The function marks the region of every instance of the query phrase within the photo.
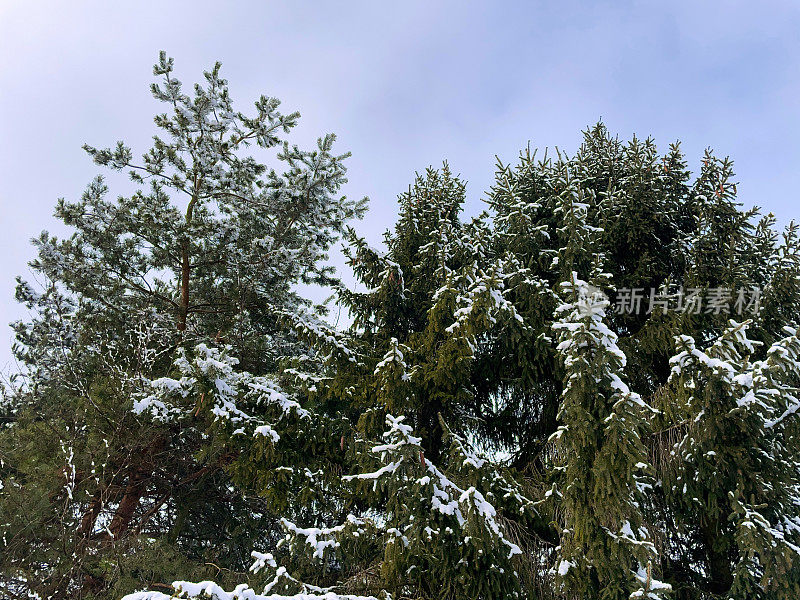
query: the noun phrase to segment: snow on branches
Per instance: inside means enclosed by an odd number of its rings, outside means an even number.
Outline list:
[[[699,349],[691,336],[681,335],[676,338],[677,353],[670,361],[672,368],[670,381],[677,404],[679,423],[684,433],[671,452],[675,458],[674,475],[667,484],[669,497],[687,523],[700,528],[712,526],[731,532],[729,547],[720,548],[720,552],[735,552],[738,558],[729,575],[733,591],[750,597],[765,592],[783,589],[786,576],[800,555],[800,515],[797,509],[800,498],[800,471],[791,445],[797,428],[790,417],[798,410],[797,392],[800,381],[800,341],[794,328],[785,328],[787,335],[770,346],[764,359],[750,362],[758,344],[747,337],[748,322],[731,322],[724,332],[705,350]],[[783,482],[781,486],[772,485],[773,480]],[[702,518],[696,512],[702,507]]]
[[[256,416],[242,409],[239,405],[258,410],[261,416],[267,411],[279,418],[290,415],[306,419],[310,415],[299,403],[284,392],[273,378],[264,376],[254,376],[246,372],[234,370],[239,361],[223,350],[200,344],[195,347],[192,358],[182,348],[174,364],[177,371],[176,377],[164,377],[144,382],[145,390],[133,402],[133,411],[137,414],[148,414],[155,419],[163,421],[183,419],[206,409],[216,420],[239,427],[246,424],[253,425],[255,434],[267,436],[277,443],[279,436],[274,426],[260,421]]]
[[[556,319],[552,326],[560,341],[556,347],[564,362],[564,389],[559,413],[560,427],[552,437],[568,458],[561,470],[559,487],[566,516],[562,532],[556,578],[568,590],[591,596],[600,592],[624,594],[634,598],[659,598],[670,588],[653,577],[650,570],[657,556],[642,514],[643,492],[651,486],[647,474],[652,471],[642,439],[643,411],[654,412],[621,378],[627,359],[617,344],[617,336],[604,322],[608,300],[599,289],[582,280],[573,272],[571,278],[561,284],[565,302],[556,308]]]

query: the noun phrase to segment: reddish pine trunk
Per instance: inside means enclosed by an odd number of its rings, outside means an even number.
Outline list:
[[[190,296],[189,295],[190,269],[190,243],[187,230],[187,233],[181,244],[181,269],[180,292],[180,302],[177,329],[181,332],[186,330]],[[194,207],[197,200],[197,195],[193,196],[188,205],[185,218],[187,229],[192,221]],[[197,187],[197,181],[194,186]]]
[[[146,483],[149,476],[146,470],[139,467],[132,467],[129,473],[128,482],[119,505],[109,526],[109,530],[114,539],[118,539],[124,536],[130,526],[132,519],[146,489]]]
[[[102,491],[98,490],[92,498],[85,514],[83,516],[78,531],[79,536],[87,538],[91,535],[102,505]]]
[[[181,272],[180,295],[180,303],[177,329],[182,332],[186,330],[189,303],[189,287],[190,269],[188,240],[182,243],[181,256]]]

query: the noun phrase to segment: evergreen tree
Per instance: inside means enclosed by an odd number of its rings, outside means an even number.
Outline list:
[[[679,546],[670,539],[677,560],[688,561],[699,588],[731,598],[792,598],[798,594],[798,554],[798,461],[791,428],[786,430],[786,418],[799,407],[795,393],[800,365],[798,358],[799,344],[795,329],[770,347],[764,360],[751,361],[757,345],[746,337],[747,323],[733,323],[707,350],[699,350],[691,336],[680,336],[677,341],[679,353],[672,360],[671,390],[663,402],[675,411],[675,423],[684,434],[671,453],[673,464],[665,484],[670,509],[676,516],[677,531],[673,535],[689,540]]]
[[[750,430],[736,442],[710,434],[701,442],[677,439],[674,452],[668,441],[705,413],[691,397],[706,385],[690,373],[694,351],[684,360],[687,376],[671,375],[671,340],[674,335],[714,338],[724,331],[725,312],[653,310],[608,311],[616,289],[651,287],[664,293],[691,287],[705,293],[717,286],[765,287],[764,301],[754,314],[753,331],[771,344],[790,319],[798,278],[794,225],[779,244],[769,217],[753,225],[756,211],[742,212],[735,200],[730,163],[707,154],[700,177],[692,182],[677,143],[660,159],[651,140],[621,144],[600,125],[587,132],[584,145],[574,157],[524,154],[517,169],[501,166],[489,203],[493,211],[465,224],[457,220],[465,190],[447,169],[426,172],[401,198],[401,216],[382,253],[351,233],[351,263],[368,292],[340,291],[355,320],[352,329],[341,333],[306,315],[292,320],[300,336],[314,346],[322,363],[286,370],[303,402],[316,416],[341,414],[338,430],[319,424],[323,437],[303,483],[298,452],[275,453],[290,466],[271,461],[272,469],[298,479],[282,491],[298,500],[302,489],[317,510],[301,519],[282,522],[288,536],[269,554],[254,554],[258,571],[267,573],[263,597],[298,598],[442,597],[451,598],[665,598],[704,598],[789,597],[795,584],[795,457],[794,342],[785,337],[765,355],[754,345],[736,369],[759,371],[734,377],[721,392],[729,405],[753,391],[744,419],[718,408],[730,431]],[[700,454],[682,457],[677,448],[728,447],[738,459],[721,478],[706,464],[691,493],[680,496],[675,480],[702,463]],[[694,533],[713,516],[725,525],[714,537]],[[698,497],[726,503],[724,511],[699,511]],[[244,462],[241,471],[259,480],[270,467]],[[196,597],[208,588],[176,583],[184,597]],[[238,594],[255,599],[260,580],[252,579]],[[722,584],[714,580],[717,567],[731,574]],[[306,447],[305,434],[295,433],[294,447]],[[466,439],[489,451],[480,457]],[[390,429],[378,440],[384,420]]]
[[[566,588],[584,598],[620,599],[642,597],[657,598],[670,587],[654,578],[652,568],[655,550],[643,521],[642,506],[645,492],[650,485],[644,476],[651,469],[643,441],[643,410],[654,411],[622,381],[627,359],[617,345],[617,335],[603,322],[608,301],[600,289],[608,278],[602,271],[603,255],[596,252],[598,234],[603,231],[587,223],[588,204],[583,202],[581,180],[583,163],[577,163],[574,172],[566,166],[561,177],[563,190],[557,210],[564,225],[559,231],[567,240],[557,257],[562,269],[580,269],[591,274],[593,286],[580,279],[575,270],[561,284],[565,302],[557,308],[553,328],[559,339],[557,349],[564,361],[564,392],[558,415],[561,425],[553,435],[565,459],[555,468],[564,473],[558,494],[565,514],[557,573]]]
[[[99,163],[127,171],[149,189],[111,203],[98,179],[79,203],[59,203],[59,215],[77,230],[69,240],[41,236],[35,268],[45,285],[18,284],[18,297],[36,316],[17,326],[17,354],[31,367],[27,382],[6,399],[3,416],[12,422],[0,435],[0,523],[5,551],[0,563],[3,584],[16,595],[111,598],[138,589],[127,600],[212,597],[218,600],[564,599],[783,599],[797,596],[800,577],[798,421],[800,265],[796,224],[777,235],[774,218],[738,204],[732,162],[707,152],[694,179],[676,142],[662,157],[652,139],[617,140],[600,123],[587,131],[577,154],[523,152],[518,166],[499,165],[486,212],[464,221],[465,184],[445,166],[420,174],[400,198],[398,221],[376,250],[345,225],[363,206],[335,196],[345,174],[326,137],[314,153],[283,145],[276,157],[288,164],[282,176],[240,152],[251,141],[266,149],[279,146],[297,116],[281,116],[274,100],[260,99],[254,119],[232,111],[226,85],[215,67],[190,99],[173,78],[171,61],[161,57],[154,94],[173,110],[156,121],[168,134],[136,164],[128,148],[89,151]],[[340,331],[294,290],[300,282],[332,285],[353,323]],[[346,289],[322,263],[338,233],[346,233],[349,262],[365,292]],[[748,314],[744,324],[728,320],[737,307]],[[692,298],[717,302],[692,310]]]
[[[212,565],[231,573],[246,567],[257,530],[278,524],[261,503],[232,487],[226,468],[236,456],[213,433],[216,421],[228,412],[225,402],[213,403],[207,390],[187,387],[178,409],[135,400],[151,385],[165,385],[176,372],[175,355],[185,351],[188,362],[223,345],[245,370],[260,376],[274,371],[281,357],[306,352],[296,334],[279,323],[284,315],[315,310],[296,293],[296,283],[333,283],[325,255],[349,219],[362,213],[365,205],[336,195],[344,180],[346,155],[332,154],[333,135],[323,137],[314,151],[301,150],[284,139],[299,117],[279,112],[277,99],[260,97],[251,116],[235,110],[218,63],[188,95],[173,74],[173,61],[162,52],[154,69],[153,96],[167,107],[154,121],[161,132],[139,162],[122,142],[112,149],[85,148],[98,165],[127,172],[139,189],[129,196],[111,200],[104,179],[96,177],[78,202],[58,201],[55,215],[75,231],[65,240],[44,233],[34,241],[39,255],[30,265],[39,285],[19,281],[17,297],[32,313],[31,321],[16,323],[16,355],[28,370],[13,398],[13,424],[0,434],[3,488],[0,492],[3,585],[17,594],[36,594],[40,597],[86,597],[123,592],[184,573],[202,575]],[[262,150],[277,149],[273,169],[244,151],[252,144]]]

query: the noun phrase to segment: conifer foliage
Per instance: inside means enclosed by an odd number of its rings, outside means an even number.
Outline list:
[[[800,338],[800,248],[796,224],[777,234],[774,218],[738,204],[732,162],[707,151],[694,180],[677,142],[662,157],[652,139],[620,142],[600,123],[588,130],[576,154],[523,152],[517,165],[500,164],[483,213],[465,220],[466,183],[446,165],[420,173],[399,199],[398,220],[375,249],[348,224],[365,206],[338,196],[346,171],[328,135],[309,153],[284,140],[299,117],[280,113],[276,99],[260,98],[253,117],[235,111],[218,64],[188,96],[174,77],[172,60],[161,54],[152,94],[169,108],[155,123],[163,132],[138,163],[127,146],[87,150],[99,165],[129,172],[139,191],[112,201],[98,178],[78,202],[59,201],[56,214],[76,231],[63,241],[42,233],[32,268],[38,283],[19,282],[17,294],[33,316],[15,325],[17,355],[28,369],[5,393],[0,438],[0,585],[10,598],[82,598],[260,600],[667,600],[789,600],[800,595]],[[301,282],[328,285],[352,324],[340,330],[297,291]],[[340,236],[358,285],[347,288],[326,265],[327,252]],[[270,149],[283,172],[243,153],[251,143],[261,155]]]
[[[230,382],[212,372],[232,373],[235,367],[256,377],[274,374],[277,362],[303,346],[295,334],[278,325],[285,315],[314,311],[295,289],[297,283],[332,283],[325,255],[349,219],[362,214],[365,205],[336,195],[345,180],[344,156],[332,153],[333,135],[320,138],[317,148],[308,152],[288,143],[287,136],[300,115],[280,113],[277,99],[261,96],[250,115],[236,110],[217,63],[189,93],[174,76],[172,59],[162,53],[154,69],[153,95],[166,109],[154,119],[159,132],[139,161],[122,141],[110,149],[85,148],[98,165],[127,172],[137,189],[131,195],[110,199],[106,182],[98,176],[78,201],[59,200],[55,215],[75,231],[68,239],[57,239],[45,232],[34,241],[39,253],[30,266],[35,282],[18,281],[17,298],[31,311],[31,321],[16,323],[16,354],[28,373],[8,395],[6,427],[0,441],[2,463],[0,584],[14,596],[63,597],[114,596],[146,582],[199,573],[212,565],[226,573],[246,566],[259,522],[268,527],[276,518],[265,516],[261,502],[232,487],[227,470],[237,451],[220,443],[220,419],[230,423],[249,420],[232,402],[243,381]],[[255,380],[248,393],[273,394],[273,384]],[[272,412],[272,401],[254,410]],[[246,154],[250,145],[260,154]]]

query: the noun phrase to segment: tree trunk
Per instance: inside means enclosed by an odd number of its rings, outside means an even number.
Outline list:
[[[135,453],[131,458],[128,468],[128,480],[119,504],[108,528],[114,539],[118,539],[126,534],[130,528],[132,520],[142,498],[147,491],[147,485],[155,470],[156,455],[165,448],[167,441],[165,437],[158,435],[151,443],[142,448],[141,453]]]
[[[98,490],[91,499],[87,510],[82,517],[78,532],[79,536],[87,538],[91,536],[96,521],[102,506],[102,490]]]
[[[132,467],[129,473],[128,482],[122,498],[111,522],[109,526],[109,530],[114,539],[118,539],[124,536],[130,526],[131,521],[143,495],[146,489],[146,483],[148,475],[144,468],[138,467]]]
[[[189,295],[190,269],[190,240],[188,230],[185,236],[181,242],[181,269],[180,292],[180,303],[177,327],[178,331],[183,332],[186,330],[190,296]],[[185,217],[185,222],[187,230],[192,221],[194,208],[197,201],[197,196],[195,193],[189,202]],[[197,182],[195,182],[195,187],[197,186]]]
[[[190,273],[189,250],[189,244],[188,239],[182,242],[181,251],[181,271],[180,294],[180,303],[177,327],[178,331],[183,332],[186,330],[189,302],[189,283]]]
[[[710,524],[701,524],[701,531],[709,562],[709,591],[716,595],[723,595],[729,591],[733,583],[733,576],[728,548],[729,544],[721,538],[719,522]]]

